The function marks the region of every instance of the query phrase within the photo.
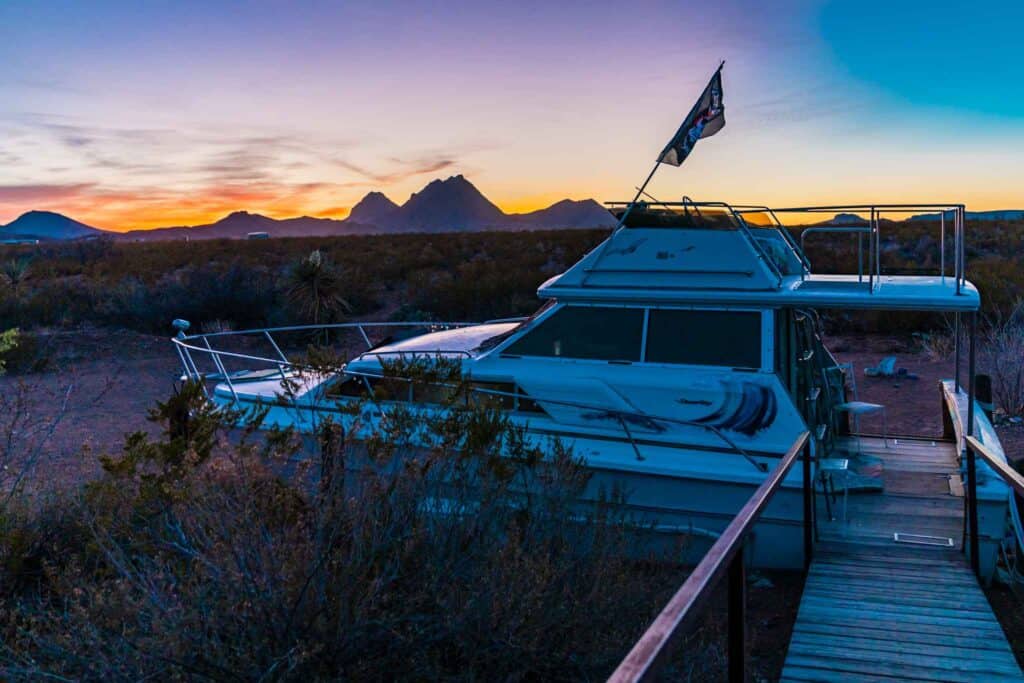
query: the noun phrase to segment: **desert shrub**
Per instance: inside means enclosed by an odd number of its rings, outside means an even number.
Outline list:
[[[1019,300],[1008,316],[987,320],[980,335],[980,355],[983,367],[991,375],[993,399],[996,408],[1006,416],[1024,416],[1024,300]]]
[[[206,408],[199,386],[187,385],[150,414],[164,428],[161,437],[129,436],[123,453],[104,459],[106,476],[79,496],[10,519],[0,534],[5,560],[0,566],[0,675],[7,679],[64,678],[90,680],[186,679],[295,680],[496,679],[571,680],[605,677],[662,604],[677,577],[671,568],[639,561],[633,527],[612,494],[590,504],[579,501],[589,476],[571,451],[553,443],[541,452],[487,400],[467,401],[458,377],[442,368],[422,367],[415,381],[451,380],[450,392],[437,399],[452,409],[444,418],[394,412],[368,436],[356,438],[365,425],[324,423],[319,434],[322,467],[292,467],[295,436],[285,432],[257,441],[248,430],[234,446],[217,438],[223,415]]]
[[[341,273],[320,250],[314,250],[306,257],[294,265],[289,273],[287,295],[289,303],[295,306],[308,323],[315,324],[339,322],[347,313],[352,313],[353,306],[345,297]]]
[[[18,344],[19,332],[16,328],[0,331],[0,373],[6,372],[9,354],[16,349]]]

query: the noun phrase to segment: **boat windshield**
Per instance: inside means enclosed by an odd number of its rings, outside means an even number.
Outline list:
[[[780,226],[772,214],[766,211],[741,211],[742,220],[751,228],[776,228]]]
[[[488,338],[484,340],[477,346],[475,350],[483,352],[490,350],[514,334],[533,322],[540,315],[555,305],[556,301],[553,298],[545,302],[540,308],[531,315],[512,328],[502,333]]]

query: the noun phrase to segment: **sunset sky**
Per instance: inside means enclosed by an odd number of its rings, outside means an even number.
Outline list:
[[[781,205],[873,201],[964,201],[971,210],[1024,207],[1024,4],[1017,0],[959,3],[917,0],[840,2],[738,0],[655,2],[63,2],[5,0],[0,9],[0,224],[30,209],[56,210],[97,227],[116,230],[209,222],[239,208],[278,217],[306,214],[341,218],[366,191],[380,190],[399,203],[430,180],[462,172],[505,211],[533,210],[562,198],[628,199],[723,58],[727,127],[702,143],[681,168],[663,166],[650,187],[655,196]]]

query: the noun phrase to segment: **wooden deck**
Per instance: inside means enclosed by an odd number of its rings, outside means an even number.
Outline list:
[[[884,490],[877,493],[850,493],[846,521],[842,519],[842,495],[833,513],[836,519],[828,520],[820,494],[818,504],[820,538],[806,582],[782,677],[783,681],[856,681],[879,680],[969,681],[1024,680],[1005,635],[960,550],[964,510],[953,443],[922,440],[883,440],[864,438],[862,444],[863,453],[882,459]],[[917,543],[895,542],[896,534],[916,536]],[[953,547],[939,547],[949,538]],[[852,441],[842,445],[857,450]]]

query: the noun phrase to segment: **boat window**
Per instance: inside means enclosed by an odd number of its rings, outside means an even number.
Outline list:
[[[761,368],[761,316],[760,312],[742,311],[687,310],[664,310],[652,309],[650,313],[647,340],[646,358],[647,362],[721,366],[741,368]]]
[[[367,382],[369,382],[371,388],[376,388],[379,382],[378,378],[366,378],[359,376],[347,376],[327,387],[326,392],[326,396],[331,397],[347,397],[366,398],[370,395],[367,389]]]
[[[640,357],[644,311],[637,308],[625,308],[570,306],[557,311],[503,352],[512,355],[556,357],[617,361],[639,361]]]
[[[475,350],[483,352],[492,349],[511,336],[519,331],[524,327],[530,324],[539,316],[550,308],[555,305],[556,301],[552,299],[547,301],[536,311],[528,317],[512,328],[502,333],[486,339],[479,344]]]

